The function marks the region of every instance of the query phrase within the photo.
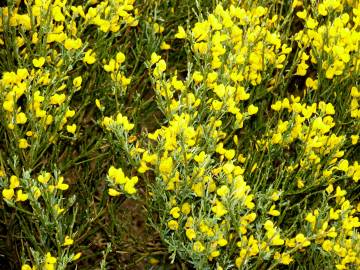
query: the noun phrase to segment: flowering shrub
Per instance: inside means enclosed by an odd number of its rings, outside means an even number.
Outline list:
[[[170,0],[155,2],[124,0],[101,1],[49,0],[7,1],[0,10],[0,94],[0,144],[1,234],[8,235],[6,244],[0,246],[0,254],[17,269],[95,269],[130,268],[139,263],[161,269],[172,263],[180,263],[196,269],[273,269],[292,268],[355,269],[360,267],[359,211],[360,205],[358,193],[360,174],[359,146],[360,124],[359,48],[360,6],[358,1],[345,0],[303,1],[186,1],[179,3]],[[146,221],[148,225],[138,229],[135,225]]]
[[[317,250],[321,250],[325,268],[333,264],[338,270],[358,264],[359,240],[356,228],[360,225],[354,205],[346,199],[344,185],[351,189],[356,188],[359,175],[358,160],[349,161],[352,155],[342,148],[356,146],[359,126],[353,106],[337,119],[348,119],[357,132],[346,139],[346,130],[336,130],[336,107],[323,95],[329,90],[320,88],[329,86],[345,100],[353,100],[357,92],[356,80],[351,76],[340,76],[344,73],[358,74],[358,40],[357,24],[348,23],[357,10],[348,5],[349,12],[334,20],[329,16],[322,26],[308,14],[301,3],[294,3],[289,11],[304,20],[304,29],[291,36],[277,29],[280,25],[289,23],[286,19],[270,13],[267,8],[259,6],[247,9],[231,5],[226,9],[221,5],[187,32],[180,25],[174,38],[187,40],[190,50],[189,68],[180,80],[177,71],[169,71],[166,62],[154,53],[149,61],[158,105],[167,119],[163,126],[147,136],[152,142],[154,160],[148,158],[149,154],[142,156],[143,164],[152,169],[156,176],[150,195],[154,211],[161,209],[155,226],[174,257],[179,256],[199,269],[257,268],[261,266],[272,269],[281,264],[287,265],[311,260]],[[283,100],[277,100],[283,89],[278,85],[286,83],[282,80],[306,75],[311,66],[305,63],[310,57],[316,77],[307,77],[302,96],[295,96],[288,90]],[[331,12],[333,3],[319,3],[319,13],[324,17],[323,6]],[[332,29],[332,24],[336,24],[343,29]],[[350,38],[340,37],[341,33],[348,34]],[[268,102],[273,96],[276,101],[272,104]],[[336,70],[341,60],[342,70]],[[336,54],[336,50],[342,50],[342,55]],[[304,11],[296,11],[299,5]],[[138,171],[144,172],[144,165]],[[297,46],[290,44],[296,40]]]

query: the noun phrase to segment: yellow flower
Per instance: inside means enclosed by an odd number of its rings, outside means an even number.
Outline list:
[[[116,63],[120,65],[125,62],[126,57],[122,52],[118,52],[116,55]]]
[[[73,245],[74,242],[75,241],[68,236],[65,236],[65,240],[64,241],[63,246],[68,246]]]
[[[249,115],[253,115],[257,113],[258,111],[258,107],[257,107],[252,104],[248,107],[248,113]]]
[[[69,133],[74,134],[75,134],[77,126],[75,125],[77,124],[73,124],[71,125],[67,125],[66,128]]]
[[[67,190],[69,186],[68,184],[63,183],[64,179],[62,176],[60,176],[57,184],[55,187],[56,188],[62,190]]]
[[[154,51],[151,55],[151,57],[150,61],[151,65],[155,64],[155,63],[159,62],[159,61],[161,58],[161,56],[157,55]]]
[[[332,184],[328,184],[330,185],[326,188],[326,192],[329,194],[332,193],[334,189]]]
[[[192,190],[195,194],[198,197],[202,197],[204,194],[204,184],[200,182],[196,183],[192,185]]]
[[[80,252],[76,253],[72,258],[72,261],[76,261],[77,260],[81,257],[82,253]]]
[[[178,212],[180,212],[180,208],[178,207],[174,207],[170,210],[170,214],[174,217],[172,218],[176,218],[176,219],[180,217],[180,213]]]
[[[88,64],[90,65],[95,63],[96,61],[96,54],[92,49],[88,49],[90,50],[87,50],[84,56],[83,61],[83,62]]]
[[[330,209],[329,217],[330,221],[331,219],[336,220],[340,219],[339,218],[339,212],[341,211],[337,210],[335,212],[333,208]]]
[[[29,146],[29,145],[26,139],[22,138],[23,139],[19,139],[18,144],[19,148],[24,149],[28,148]]]
[[[56,6],[52,8],[52,12],[53,18],[56,22],[63,22],[65,21],[65,17],[62,12],[60,6]]]
[[[36,136],[36,133],[35,135],[33,131],[27,131],[26,134],[26,136],[30,137],[35,136]]]
[[[23,193],[22,190],[17,190],[17,191],[16,195],[17,193],[16,201],[26,201],[28,199],[28,195]]]
[[[111,26],[109,21],[107,20],[99,19],[97,22],[97,24],[102,32],[106,32],[104,33],[108,32]]]
[[[171,220],[168,222],[168,226],[170,230],[177,230],[179,226],[178,222],[175,220]]]
[[[72,110],[68,109],[65,114],[65,117],[73,117],[75,114],[75,110]]]
[[[160,46],[160,49],[163,50],[169,50],[171,47],[169,44],[164,41],[163,41]]]
[[[244,154],[240,154],[238,157],[238,161],[241,163],[245,163],[246,159],[243,155]]]
[[[45,58],[43,57],[41,57],[37,59],[33,59],[32,64],[33,62],[34,67],[40,68],[44,65],[45,61]]]
[[[14,189],[10,188],[11,189],[4,189],[2,190],[2,194],[5,199],[10,200],[13,198],[14,194]]]
[[[318,10],[319,14],[323,16],[327,16],[328,12],[327,13],[326,7],[324,3],[320,3],[318,6]]]
[[[297,182],[297,186],[299,189],[304,187],[305,186],[303,181],[300,179],[298,179]]]
[[[269,215],[275,216],[279,216],[280,214],[280,212],[274,208],[277,206],[274,205],[273,204],[268,212]]]
[[[59,216],[63,211],[64,213],[65,209],[60,207],[57,203],[54,207],[54,209]]]
[[[229,189],[226,185],[224,185],[222,186],[221,187],[217,189],[217,194],[222,197],[223,195],[224,197],[227,193],[228,195]]]
[[[279,246],[283,245],[285,241],[282,239],[281,239],[279,234],[277,234],[274,236],[273,237],[271,241],[271,244],[274,245]]]
[[[185,90],[185,86],[181,80],[177,80],[176,76],[175,75],[172,79],[171,85],[176,89],[174,90],[178,90],[182,91]]]
[[[274,223],[270,220],[266,220],[264,224],[264,226],[265,230],[269,231],[273,229],[274,227]]]
[[[108,190],[108,194],[111,196],[117,196],[121,195],[121,192],[120,192],[115,189],[111,188]]]
[[[82,82],[82,78],[83,77],[79,76],[77,77],[73,80],[73,84],[75,88],[79,89],[81,86]]]
[[[222,110],[221,109],[223,105],[223,102],[216,100],[215,99],[212,103],[212,108],[216,111]]]
[[[349,164],[348,160],[344,159],[343,159],[339,162],[338,169],[342,171],[347,172],[349,168]]]
[[[275,201],[279,200],[280,196],[280,192],[274,192],[271,196],[271,200]]]
[[[122,86],[126,87],[126,86],[130,84],[131,80],[131,77],[126,78],[125,76],[121,76],[121,82]]]
[[[163,157],[160,162],[159,169],[159,170],[162,175],[167,176],[172,172],[173,166],[173,162],[172,157]]]
[[[352,145],[356,145],[357,144],[359,139],[359,135],[351,135],[351,141]]]
[[[245,216],[244,215],[244,219],[248,221],[249,223],[253,223],[251,222],[255,221],[257,215],[255,215],[257,214],[253,212],[249,214]]]
[[[64,45],[67,50],[79,49],[82,45],[82,42],[80,38],[74,39],[68,39],[70,38],[66,39]]]
[[[116,67],[116,63],[114,59],[110,59],[109,63],[104,65],[103,67],[106,72],[111,72],[116,71],[114,70],[118,67]]]
[[[57,261],[56,257],[53,257],[49,251],[46,255],[45,260],[45,270],[55,270],[55,265]]]
[[[196,162],[200,164],[201,163],[203,163],[206,157],[206,155],[204,151],[201,151],[199,154],[194,157],[194,159]]]
[[[309,213],[305,218],[305,220],[309,222],[310,223],[315,223],[316,221],[316,216],[313,215],[313,213]]]
[[[343,191],[340,187],[341,186],[337,186],[336,191],[336,192],[335,196],[338,197],[342,197],[346,195],[347,193],[348,192],[344,189]]]
[[[226,239],[222,238],[218,240],[217,243],[220,244],[218,245],[222,247],[227,245],[228,243],[228,241]]]
[[[228,212],[223,204],[218,200],[216,200],[216,205],[211,208],[214,213],[215,213],[218,218],[219,216],[219,218],[228,213]]]
[[[317,90],[318,88],[318,80],[314,80],[310,77],[307,78],[305,83],[307,87],[312,89]]]
[[[282,134],[278,133],[274,133],[276,134],[273,134],[271,141],[272,144],[277,144],[281,143],[282,139]]]
[[[219,250],[215,250],[211,252],[210,256],[213,257],[218,257],[220,255],[220,251]],[[215,269],[218,270],[222,270],[224,269],[220,266],[219,266]]]
[[[201,83],[199,82],[203,81],[204,77],[202,75],[199,71],[196,71],[194,72],[192,77],[196,84],[197,83]]]
[[[66,97],[66,95],[64,94],[54,94],[54,95],[50,97],[50,104],[55,105],[60,105],[65,101]]]
[[[281,254],[279,252],[275,252],[274,257],[275,260],[279,260],[281,258]]]
[[[36,270],[35,266],[33,267],[29,266],[31,265],[25,264],[23,266],[22,264],[21,270]]]
[[[305,10],[301,11],[300,11],[295,14],[300,18],[305,20],[307,16],[307,11]]]
[[[356,88],[358,87],[353,86],[351,89],[350,95],[353,97],[358,98],[356,97],[360,97],[360,91]]]
[[[254,16],[260,17],[266,14],[268,10],[268,9],[261,6],[259,6],[255,9]]]
[[[45,184],[50,180],[51,176],[51,174],[47,172],[45,173],[44,173],[38,176],[38,178],[37,178],[39,182]]]
[[[185,233],[187,237],[190,241],[194,239],[195,237],[196,239],[196,234],[195,230],[194,230],[190,228],[191,229],[186,229],[186,232]]]
[[[187,36],[185,31],[183,27],[182,26],[178,26],[178,31],[175,35],[175,38],[180,39],[185,39]]]
[[[45,110],[37,109],[36,110],[36,117],[42,118],[46,116],[46,111]]]
[[[165,28],[157,23],[154,23],[153,26],[154,32],[157,33],[163,33],[164,29]]]
[[[312,243],[301,233],[299,234],[297,234],[295,238],[296,242],[300,244],[301,244],[301,246],[305,247],[310,245]]]
[[[132,195],[130,194],[135,194],[136,192],[135,185],[138,181],[138,177],[136,176],[132,177],[131,178],[131,179],[126,182],[124,187],[124,191],[129,194]]]
[[[41,190],[37,187],[36,186],[32,188],[32,193],[34,196],[36,200],[41,196]]]
[[[280,262],[280,263],[285,265],[289,265],[293,260],[291,257],[288,253],[284,253],[281,255]]]
[[[193,246],[193,250],[198,253],[200,253],[204,251],[205,249],[205,248],[201,242],[200,241],[196,241]]]
[[[301,233],[299,234],[297,234],[295,238],[296,242],[301,243],[302,243],[306,240],[305,236]]]
[[[318,24],[318,22],[314,19],[310,17],[308,19],[307,17],[306,23],[306,27],[310,29],[314,29]]]
[[[102,111],[106,108],[102,105],[101,104],[99,99],[96,99],[95,101],[95,105],[98,106],[96,107]]]
[[[25,113],[21,112],[17,114],[16,117],[16,124],[25,124],[27,122],[27,118]]]
[[[298,65],[296,75],[303,76],[305,76],[307,72],[307,70],[309,66],[303,61]]]
[[[13,189],[14,189],[20,186],[20,182],[17,176],[13,175],[10,177],[10,188]]]
[[[13,112],[14,110],[14,102],[11,100],[7,100],[3,102],[3,106],[4,110],[8,111],[9,112]]]
[[[325,112],[325,113],[329,115],[333,115],[335,114],[335,110],[334,106],[330,103],[328,103],[327,105],[326,103]]]
[[[166,63],[162,58],[160,61],[156,63],[156,66],[153,72],[153,75],[156,77],[160,77],[163,72],[165,71],[167,66],[166,67]]]
[[[185,215],[188,215],[190,213],[191,209],[191,207],[189,203],[185,202],[182,206],[181,208],[181,212]]]
[[[244,101],[249,99],[250,98],[250,94],[246,92],[244,87],[238,87],[237,90],[236,97],[240,98],[238,99],[240,100],[244,100]]]
[[[330,240],[326,240],[322,243],[322,247],[325,251],[330,252],[332,250],[333,244]]]
[[[225,155],[225,156],[227,160],[231,160],[235,157],[236,151],[233,149],[228,149],[230,150],[226,150]]]
[[[117,169],[113,166],[112,165],[109,169],[108,174],[109,177],[113,179],[114,179],[116,184],[125,184],[127,180],[126,179],[125,174],[124,174],[122,169],[121,168]]]

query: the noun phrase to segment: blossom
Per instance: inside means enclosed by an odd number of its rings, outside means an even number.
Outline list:
[[[178,26],[178,31],[175,35],[176,38],[181,39],[185,39],[187,36],[185,31],[183,27],[182,26]]]
[[[45,61],[45,58],[43,57],[39,57],[41,58],[35,59],[37,58],[33,59],[32,64],[33,62],[34,67],[40,68],[44,65]]]

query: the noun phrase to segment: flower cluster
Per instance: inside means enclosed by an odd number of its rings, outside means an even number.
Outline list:
[[[25,68],[19,69],[15,72],[5,72],[0,81],[0,87],[2,94],[0,101],[2,104],[2,119],[6,124],[9,131],[17,140],[19,149],[25,149],[30,146],[32,141],[43,140],[54,142],[67,123],[75,114],[74,110],[70,109],[67,98],[66,83],[65,78],[60,78],[58,74],[41,68],[39,64],[37,68],[29,70]],[[69,89],[70,94],[77,88],[81,88],[81,77],[76,77]],[[76,124],[66,126],[66,130],[70,133],[75,134],[76,128]],[[57,81],[56,85],[52,85],[52,79]]]
[[[20,179],[15,175],[13,175],[8,179],[4,179],[4,183],[9,182],[9,186],[3,189],[2,192],[3,197],[9,201],[15,200],[15,202],[23,202],[28,200],[29,196],[36,200],[38,200],[41,196],[43,192],[53,193],[56,190],[61,190],[63,191],[68,189],[69,185],[64,182],[64,177],[60,176],[53,177],[50,173],[44,172],[37,177],[38,182],[34,186],[29,186],[29,183],[25,183],[26,180]],[[16,193],[16,199],[15,195]]]
[[[108,172],[108,179],[109,185],[113,188],[109,188],[108,192],[110,196],[118,196],[122,193],[125,193],[131,195],[135,193],[136,193],[135,185],[138,181],[138,177],[134,176],[130,178],[126,177],[122,169],[121,168],[117,169],[115,167],[111,166]],[[117,190],[118,189],[122,190],[121,191],[121,192]]]
[[[131,80],[131,78],[127,78],[120,70],[121,69],[121,65],[125,60],[125,56],[122,52],[118,52],[116,55],[115,59],[110,59],[108,63],[103,66],[103,67],[105,71],[110,73],[111,75],[111,79],[115,82],[119,83],[122,88],[123,86],[126,90],[126,86],[130,84]]]
[[[198,269],[222,269],[234,265],[239,268],[263,264],[273,268],[279,264],[289,265],[295,261],[294,257],[303,257],[309,249],[322,246],[319,235],[309,229],[308,216],[300,221],[295,232],[285,220],[301,194],[308,194],[298,205],[308,205],[312,209],[311,196],[317,196],[308,190],[317,189],[328,198],[322,206],[328,210],[333,204],[330,188],[334,184],[353,179],[353,186],[357,183],[359,176],[359,164],[346,159],[345,145],[349,145],[347,136],[336,133],[336,104],[320,100],[307,105],[300,96],[290,95],[269,105],[270,116],[253,103],[257,99],[275,91],[292,51],[276,28],[281,18],[269,15],[266,8],[258,7],[248,10],[232,5],[226,9],[219,5],[206,19],[195,23],[190,32],[179,26],[175,38],[190,43],[192,63],[186,74],[171,70],[161,55],[153,52],[147,65],[150,69],[158,106],[165,115],[166,121],[161,127],[148,135],[150,141],[142,155],[138,172],[142,174],[151,171],[156,175],[150,194],[155,209],[161,208],[158,229],[169,246],[180,257],[191,262]],[[309,67],[306,62],[311,56],[314,63],[317,43],[312,39],[305,40],[304,36],[314,32],[318,23],[300,12],[297,16],[306,18],[306,30],[294,35],[299,47],[298,53],[300,63],[294,76],[305,76]],[[348,55],[349,71],[356,72],[356,33],[352,26],[345,23],[343,27],[352,28],[355,38],[346,50]],[[342,262],[332,261],[339,267],[356,263],[357,243],[355,239],[354,246],[349,247],[349,257]],[[257,117],[269,117],[265,132],[256,134],[251,123]],[[359,225],[354,211],[349,217],[343,215],[339,224],[354,221],[349,228],[349,235],[356,235],[356,229]],[[304,88],[319,89],[320,78],[308,77]],[[339,46],[340,38],[334,37],[327,46]],[[336,203],[339,203],[341,190],[340,184],[337,188]],[[356,87],[351,90],[351,99],[356,100]],[[356,135],[352,135],[350,145],[357,145]],[[358,110],[356,101],[352,101],[352,111]],[[258,138],[255,144],[250,135]],[[320,59],[331,58],[321,54]],[[311,49],[309,56],[307,46]]]
[[[359,41],[358,28],[360,17],[359,8],[355,6],[348,12],[344,12],[344,5],[339,1],[324,1],[318,4],[317,10],[313,10],[314,15],[305,9],[296,13],[297,16],[304,21],[304,30],[300,30],[294,37],[301,49],[301,61],[297,68],[297,75],[301,76],[305,76],[310,64],[309,59],[312,65],[317,65],[321,67],[318,71],[317,78],[331,80],[342,74],[359,71]],[[308,77],[312,80],[314,78]]]
[[[78,259],[81,254],[73,255],[74,236],[81,230],[74,225],[77,216],[78,206],[73,207],[76,198],[74,189],[69,188],[70,181],[75,180],[70,170],[75,171],[79,160],[94,153],[93,149],[85,153],[82,146],[76,150],[81,141],[86,141],[89,128],[83,118],[88,106],[96,101],[103,113],[105,108],[100,106],[99,95],[108,96],[105,91],[100,94],[99,90],[106,72],[111,72],[112,79],[120,83],[123,88],[130,83],[130,79],[123,76],[123,66],[120,74],[120,66],[125,60],[125,54],[119,53],[113,56],[107,48],[120,40],[122,31],[136,27],[138,23],[138,12],[132,0],[98,1],[91,0],[80,2],[61,0],[35,0],[33,1],[8,1],[7,5],[0,8],[0,44],[1,58],[6,51],[6,61],[1,60],[0,97],[0,132],[1,140],[0,183],[2,198],[1,205],[5,203],[23,214],[18,216],[17,231],[31,231],[31,235],[22,234],[12,245],[22,247],[20,254],[24,269],[60,269]],[[117,122],[129,130],[133,128],[126,118],[118,115]],[[132,184],[126,184],[126,191],[132,195],[135,191],[135,179],[131,178]],[[62,177],[57,172],[49,174],[56,168],[67,171]],[[27,248],[18,239],[25,239]]]
[[[346,269],[352,265],[356,266],[360,266],[360,261],[357,255],[359,252],[359,244],[360,238],[358,232],[354,231],[354,229],[360,227],[359,217],[355,216],[360,211],[359,207],[355,208],[345,197],[346,191],[337,186],[336,191],[331,183],[326,190],[329,200],[335,200],[335,206],[322,212],[317,209],[307,214],[305,218],[311,228],[311,238],[314,239],[315,243],[320,246],[324,252],[334,255],[335,258],[334,263],[337,269]]]

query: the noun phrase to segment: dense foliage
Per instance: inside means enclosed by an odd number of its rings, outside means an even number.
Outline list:
[[[0,191],[0,267],[8,269],[167,269],[178,266],[184,269],[358,269],[360,265],[360,185],[360,80],[360,2],[355,0],[234,1],[116,0],[6,0],[0,10]]]

